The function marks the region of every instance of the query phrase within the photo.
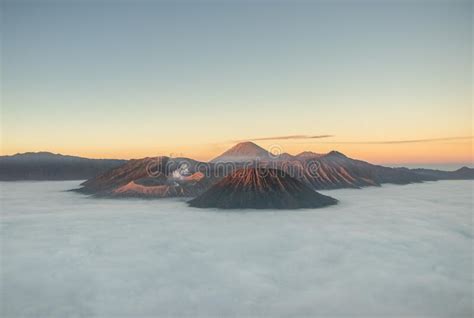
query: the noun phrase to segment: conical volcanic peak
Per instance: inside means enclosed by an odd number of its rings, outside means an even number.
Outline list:
[[[226,177],[213,186],[201,195],[189,202],[190,206],[202,208],[241,209],[285,209],[316,208],[336,204],[337,200],[327,196],[322,195],[316,192],[303,182],[297,180],[281,170],[276,169],[258,168],[247,168],[241,169]]]
[[[335,150],[333,150],[331,151],[325,155],[331,157],[344,158],[348,158],[347,156],[340,152]]]
[[[237,144],[217,157],[210,161],[213,162],[235,162],[250,161],[258,159],[268,159],[269,157],[268,151],[263,148],[252,142],[242,142]]]

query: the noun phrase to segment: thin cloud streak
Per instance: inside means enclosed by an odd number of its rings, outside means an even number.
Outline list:
[[[235,140],[232,142],[237,142],[250,141],[248,140],[255,141],[264,141],[283,140],[304,139],[317,139],[335,137],[332,135],[289,135],[287,136],[278,136],[268,137],[252,138],[241,140]]]
[[[380,141],[359,141],[361,142],[353,141],[355,142],[345,141],[321,142],[317,142],[315,143],[330,144],[398,144],[421,143],[425,143],[441,141],[448,141],[463,140],[474,139],[474,136],[459,136],[457,137],[448,137],[438,138],[422,139],[402,140]]]

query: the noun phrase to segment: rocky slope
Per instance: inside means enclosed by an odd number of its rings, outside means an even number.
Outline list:
[[[164,157],[151,157],[135,160],[131,160],[125,164],[89,180],[81,184],[82,188],[74,190],[86,194],[93,194],[97,196],[120,197],[147,197],[151,198],[176,197],[194,197],[207,190],[215,179],[211,177],[206,177],[204,173],[197,170],[200,162],[185,158],[171,158],[163,156]]]
[[[190,206],[202,208],[241,209],[251,208],[252,209],[283,209],[316,208],[336,204],[337,200],[327,196],[322,195],[316,192],[306,184],[297,180],[281,170],[260,168],[248,168],[239,170],[224,178],[198,197],[188,202]]]
[[[378,186],[384,183],[405,184],[434,179],[428,176],[422,176],[410,171],[404,171],[372,164],[362,161],[350,158],[337,151],[333,151],[324,155],[315,154],[314,156],[296,156],[295,159],[287,162],[277,162],[276,167],[287,172],[292,176],[311,185],[316,189],[358,188],[368,186]],[[272,162],[271,165],[276,166]]]

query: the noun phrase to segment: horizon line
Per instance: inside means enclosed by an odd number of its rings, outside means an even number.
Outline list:
[[[73,157],[85,159],[100,160],[121,160],[126,161],[133,160],[137,160],[145,158],[162,157],[162,156],[172,158],[185,158],[195,160],[202,162],[210,162],[214,157],[207,160],[193,159],[193,156],[188,156],[180,153],[179,156],[173,156],[173,154],[165,154],[126,158],[122,157],[87,156],[43,150],[44,151],[29,151],[6,154],[1,154],[0,157],[12,157],[18,155],[37,154],[41,154],[41,153],[54,155],[68,157]],[[393,165],[397,166],[398,165],[426,165],[430,166],[437,165],[457,165],[461,166],[474,167],[474,161],[467,161],[463,160],[457,161],[453,161],[449,160],[445,161],[434,161],[430,162],[426,161],[396,161],[374,160],[367,160],[358,158],[354,158],[350,157],[348,158],[365,161],[375,164],[381,164],[389,166]],[[337,150],[332,150],[330,151],[318,154],[326,155],[332,151],[336,151],[345,154]],[[288,154],[295,157],[302,152],[295,154]],[[312,150],[307,152],[313,152]]]

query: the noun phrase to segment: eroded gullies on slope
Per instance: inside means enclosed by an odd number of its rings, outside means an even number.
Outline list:
[[[219,181],[208,190],[193,200],[189,201],[190,206],[202,208],[241,209],[286,209],[317,208],[326,206],[336,204],[337,200],[331,197],[320,194],[302,182],[297,180],[281,170],[262,168],[245,168],[237,171]]]

